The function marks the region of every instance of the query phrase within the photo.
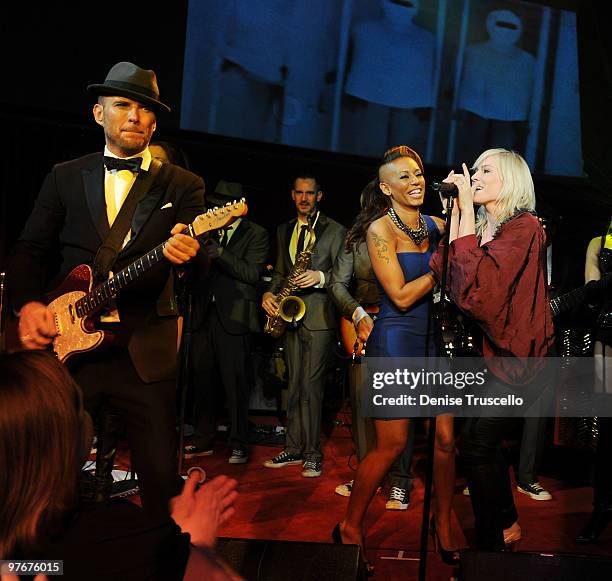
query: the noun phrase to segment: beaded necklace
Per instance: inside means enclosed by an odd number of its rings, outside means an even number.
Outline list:
[[[410,237],[414,243],[418,246],[427,238],[429,234],[427,225],[423,217],[419,211],[419,227],[415,229],[411,228],[404,223],[403,222],[394,209],[395,208],[390,207],[387,212],[388,215],[396,226]]]

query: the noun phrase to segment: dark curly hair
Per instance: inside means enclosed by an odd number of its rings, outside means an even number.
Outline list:
[[[365,239],[366,232],[370,224],[385,214],[389,207],[389,198],[384,194],[380,188],[380,180],[378,176],[367,184],[362,191],[360,199],[361,209],[347,235],[345,245],[345,251],[350,253],[352,246],[358,247]],[[401,157],[408,157],[414,160],[417,164],[422,173],[425,170],[421,159],[418,153],[411,148],[405,145],[399,145],[388,149],[384,154],[378,168],[379,169],[385,165]]]

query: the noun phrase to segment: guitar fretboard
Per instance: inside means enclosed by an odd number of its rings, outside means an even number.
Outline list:
[[[565,311],[581,303],[585,296],[585,292],[583,287],[573,290],[550,301],[550,305],[553,315],[556,316]]]
[[[91,315],[113,298],[124,288],[161,261],[164,257],[163,250],[167,240],[133,262],[110,278],[97,286],[88,294],[75,302],[76,315],[81,318]],[[182,230],[181,234],[196,238],[207,232],[227,225],[237,217],[246,215],[247,207],[244,198],[238,202],[210,210],[204,214],[197,216],[194,222]]]
[[[101,307],[117,294],[121,290],[137,279],[141,275],[149,270],[164,258],[163,252],[164,242],[127,266],[106,281],[97,286],[88,294],[75,302],[76,311],[78,316],[82,318],[91,314]],[[183,232],[188,234],[188,230]]]

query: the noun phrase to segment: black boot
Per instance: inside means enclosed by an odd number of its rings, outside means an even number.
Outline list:
[[[605,530],[612,519],[612,510],[609,509],[605,510],[597,507],[593,512],[589,521],[580,533],[575,537],[575,542],[581,544],[589,544],[597,542],[600,536]]]
[[[120,415],[109,411],[105,411],[100,415],[97,427],[97,450],[96,457],[95,482],[90,500],[97,502],[104,502],[110,498],[113,482],[112,472],[122,425],[122,419]]]

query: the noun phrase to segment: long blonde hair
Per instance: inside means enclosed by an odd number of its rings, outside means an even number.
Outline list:
[[[81,396],[78,387],[64,366],[48,351],[23,351],[0,358],[0,559],[11,558],[15,553],[26,554],[36,549],[38,539],[52,531],[78,500],[78,475],[82,463],[83,433],[79,409]]]
[[[519,209],[534,211],[536,203],[534,185],[530,170],[524,158],[516,152],[502,148],[493,148],[483,152],[473,164],[473,169],[480,167],[486,158],[497,155],[499,171],[499,175],[502,185],[496,204],[497,214],[496,218],[498,223],[502,222],[510,217]],[[476,219],[475,229],[477,236],[482,236],[487,223],[485,206],[481,206],[478,211]]]

